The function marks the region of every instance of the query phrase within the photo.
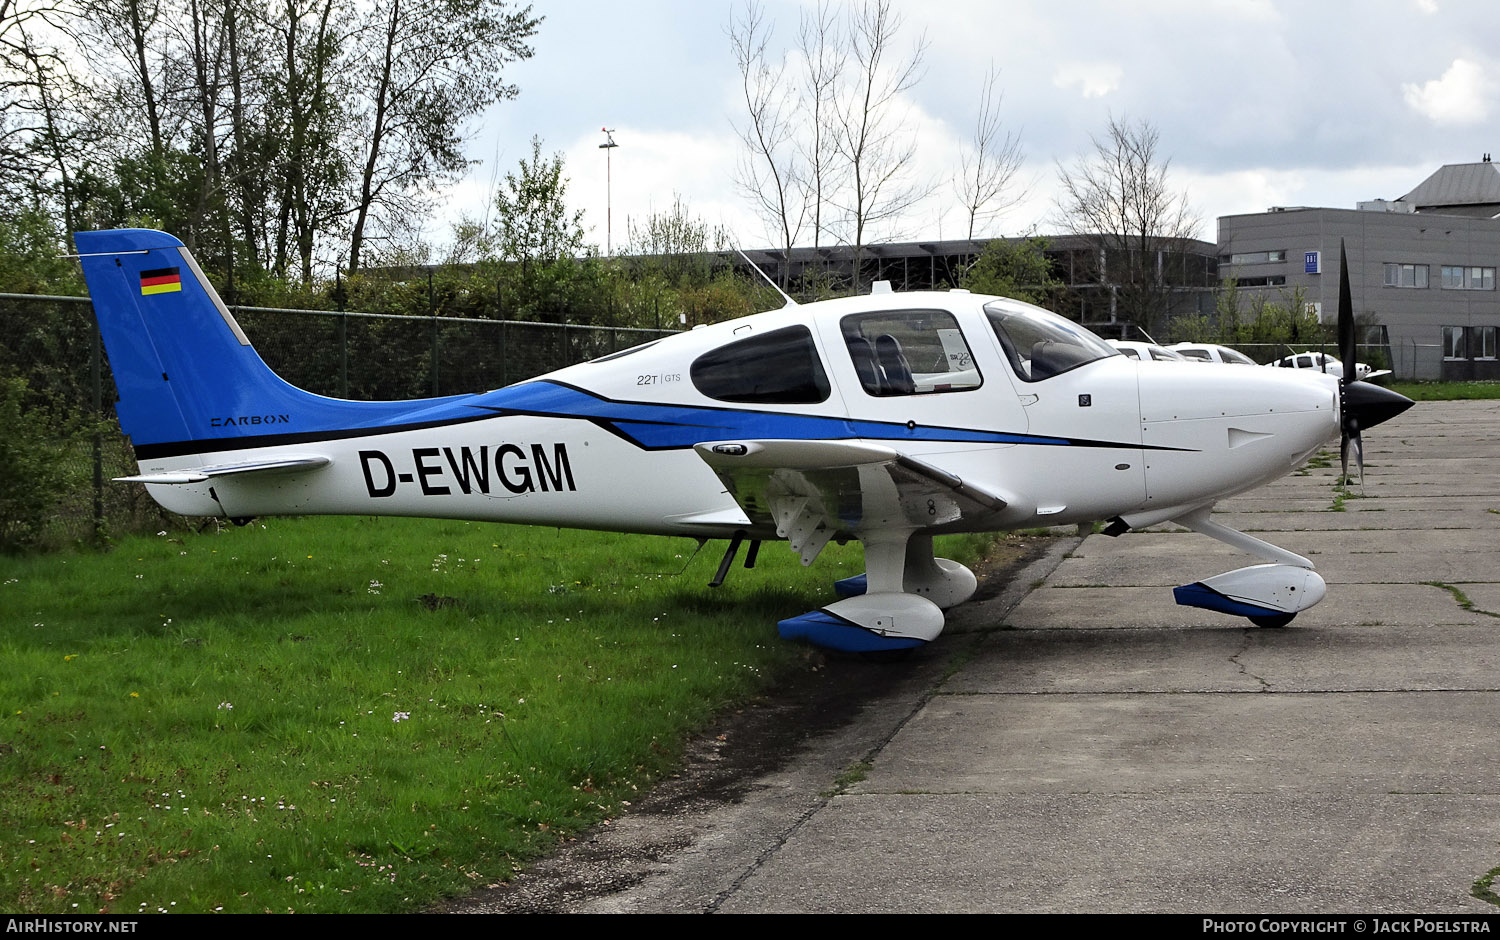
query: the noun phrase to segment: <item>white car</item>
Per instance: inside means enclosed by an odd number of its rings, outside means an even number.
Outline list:
[[[1222,345],[1199,343],[1178,343],[1168,347],[1190,361],[1230,364],[1257,365],[1252,359],[1239,351]]]
[[[1277,367],[1316,370],[1337,377],[1343,377],[1343,367],[1338,359],[1320,352],[1306,351],[1292,354],[1267,364],[1268,367]],[[1390,370],[1372,370],[1368,364],[1357,362],[1355,366],[1355,380],[1360,381],[1367,381],[1391,374]]]
[[[1186,362],[1185,357],[1164,347],[1152,343],[1110,339],[1106,342],[1128,358],[1145,361]]]

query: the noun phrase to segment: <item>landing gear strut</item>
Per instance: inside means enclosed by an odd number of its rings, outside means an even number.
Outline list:
[[[941,634],[945,620],[942,610],[962,602],[977,590],[977,580],[970,570],[955,561],[934,557],[931,536],[920,531],[884,531],[863,536],[867,569],[866,574],[839,582],[836,587],[846,598],[812,612],[779,622],[779,633],[785,638],[802,638],[822,647],[862,653],[909,649],[925,644]]]

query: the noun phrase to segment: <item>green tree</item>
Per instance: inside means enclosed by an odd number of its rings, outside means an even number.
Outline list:
[[[515,12],[497,0],[379,0],[370,7],[361,33],[365,66],[359,78],[365,103],[354,139],[363,144],[348,257],[348,271],[359,271],[372,214],[383,208],[400,214],[423,206],[419,197],[440,182],[451,179],[468,166],[459,130],[464,122],[495,101],[517,96],[517,86],[499,81],[502,65],[532,56],[526,41],[535,34],[540,18],[532,17],[530,6]]]
[[[544,157],[541,137],[532,137],[532,157],[521,159],[517,172],[506,173],[504,188],[495,195],[498,228],[493,248],[502,260],[549,263],[581,254],[584,246],[583,210],[570,210],[566,200],[569,180],[564,174],[564,160],[560,151]]]
[[[497,217],[495,233],[483,239],[482,253],[509,263],[505,277],[518,312],[561,312],[567,308],[567,287],[576,272],[577,258],[584,253],[583,210],[569,210],[566,197],[569,180],[564,172],[564,160],[560,151],[545,157],[540,137],[533,137],[531,157],[522,159],[517,170],[506,174],[504,186],[497,191],[494,201]]]
[[[1045,253],[1048,243],[1045,238],[1031,237],[1017,240],[995,239],[989,242],[981,254],[962,274],[961,286],[977,293],[994,294],[1044,306],[1063,285],[1052,274],[1050,262]]]
[[[711,228],[708,222],[693,214],[681,195],[674,193],[672,206],[669,210],[651,213],[640,225],[632,218],[628,223],[629,238],[626,251],[630,258],[630,270],[641,277],[659,276],[673,286],[703,286],[712,275],[713,259],[711,253],[722,250],[728,241],[723,228]]]
[[[26,380],[18,376],[0,377],[0,551],[11,552],[36,545],[42,540],[47,522],[60,502],[71,495],[80,481],[76,462],[59,458],[79,441],[78,422],[63,420],[46,407],[40,407]]]
[[[66,240],[49,215],[39,209],[32,208],[9,213],[0,213],[0,292],[79,295],[83,293],[76,263],[60,257],[66,253]]]

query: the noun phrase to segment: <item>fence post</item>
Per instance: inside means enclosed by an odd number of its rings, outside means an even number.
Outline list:
[[[90,318],[93,323],[91,334],[91,371],[93,426],[91,446],[92,456],[93,488],[92,519],[94,540],[96,545],[102,542],[104,530],[102,447],[103,402],[102,381],[102,340],[96,315]],[[91,303],[90,310],[93,314],[93,307]]]
[[[432,383],[432,395],[436,398],[439,394],[440,381],[439,376],[439,342],[438,321],[433,289],[433,273],[429,269],[428,276],[428,289],[429,311],[431,319],[431,335],[430,368]]]
[[[333,295],[339,315],[338,326],[339,353],[340,357],[339,380],[339,398],[348,399],[348,348],[346,299],[348,294],[343,287],[341,277],[341,271],[336,271],[336,282]]]

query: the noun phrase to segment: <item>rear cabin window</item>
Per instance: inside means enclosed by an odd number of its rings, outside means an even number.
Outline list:
[[[794,326],[727,344],[702,355],[691,365],[690,374],[694,386],[707,397],[730,402],[774,404],[809,404],[823,402],[829,397],[830,386],[809,330],[802,326]]]
[[[841,331],[862,387],[870,395],[880,397],[962,391],[980,387],[982,380],[961,330],[951,314],[940,310],[914,310],[849,315],[841,320]]]

